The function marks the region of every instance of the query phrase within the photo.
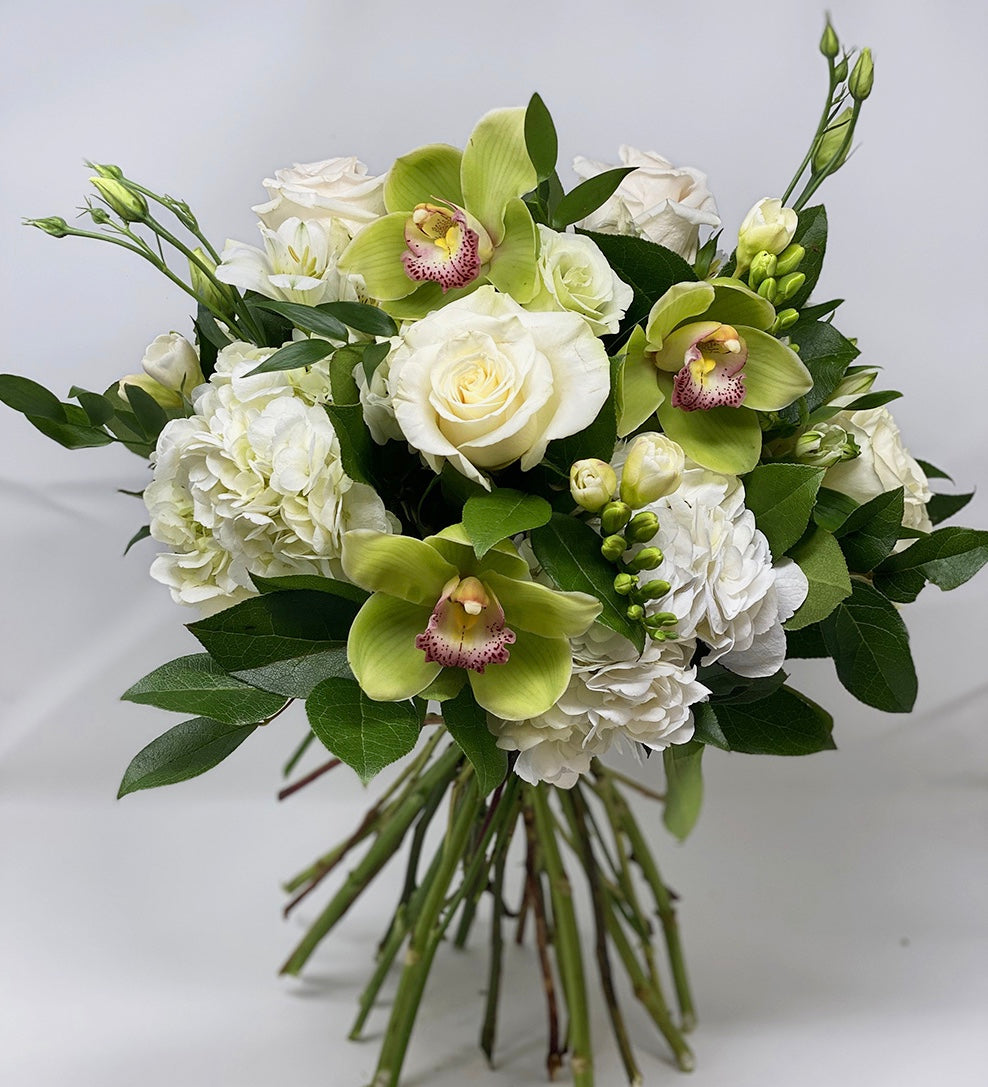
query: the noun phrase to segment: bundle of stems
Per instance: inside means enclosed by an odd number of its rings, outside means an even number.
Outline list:
[[[695,1063],[685,1037],[696,1021],[671,892],[666,885],[625,794],[630,787],[658,800],[659,795],[595,761],[591,775],[569,790],[527,784],[512,773],[487,799],[479,794],[473,768],[440,726],[347,838],[284,885],[291,897],[286,915],[360,847],[366,848],[282,967],[282,973],[298,975],[315,949],[407,842],[404,883],[390,921],[378,947],[375,968],[360,997],[350,1039],[359,1039],[402,950],[400,971],[372,1087],[397,1087],[434,958],[456,919],[451,944],[465,948],[473,930],[481,901],[490,895],[489,972],[479,1043],[493,1066],[503,974],[506,922],[514,919],[516,943],[523,943],[531,922],[547,1013],[547,1073],[553,1080],[567,1058],[575,1087],[592,1087],[594,1079],[587,972],[571,873],[582,873],[594,936],[593,949],[602,994],[629,1084],[643,1083],[620,1004],[619,966],[629,987],[669,1046],[677,1068],[689,1072]],[[674,1011],[666,998],[656,953],[660,935],[675,999]],[[509,851],[516,840],[518,864],[509,863]]]

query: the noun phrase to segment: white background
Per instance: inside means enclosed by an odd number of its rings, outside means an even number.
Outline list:
[[[577,153],[612,161],[624,141],[707,171],[729,233],[755,199],[783,189],[817,122],[825,72],[816,50],[823,15],[816,3],[772,2],[364,3],[14,3],[3,2],[0,244],[3,369],[32,375],[63,395],[73,382],[98,390],[138,366],[145,344],[165,329],[188,330],[186,299],[145,266],[108,246],[47,238],[18,224],[20,215],[72,214],[87,186],[83,157],[121,163],[129,175],[190,201],[214,240],[255,237],[250,205],[264,198],[260,179],[288,163],[356,152],[378,173],[398,154],[428,141],[462,143],[476,119],[491,106],[523,103],[538,88],[556,116],[563,160]],[[344,770],[277,807],[277,770],[303,730],[298,718],[264,730],[208,778],[116,803],[115,788],[129,757],[169,723],[161,713],[115,702],[116,694],[166,658],[196,650],[166,592],[147,578],[148,544],[120,559],[122,546],[143,520],[140,505],[114,490],[144,485],[144,467],[123,451],[61,451],[14,414],[0,408],[0,491],[4,641],[0,667],[0,1082],[36,1087],[262,1085],[361,1087],[373,1067],[373,1048],[343,1041],[389,899],[379,890],[314,959],[306,981],[284,986],[273,975],[301,929],[280,923],[278,882],[332,843],[358,815],[364,795]],[[896,719],[857,705],[837,685],[827,664],[798,667],[800,685],[835,711],[839,751],[799,761],[708,754],[708,803],[694,839],[680,849],[654,828],[666,876],[683,897],[682,926],[700,1003],[697,1086],[983,1083],[988,1056],[988,905],[984,637],[988,577],[950,596],[930,588],[908,613],[922,689],[914,716]],[[834,22],[850,43],[873,45],[878,81],[859,128],[861,148],[825,191],[832,245],[817,297],[846,297],[837,322],[906,397],[893,407],[911,449],[972,487],[986,474],[985,75],[986,6],[978,2],[863,2],[834,4]],[[542,1083],[542,1012],[530,961],[512,955],[501,1075],[489,1078],[473,1044],[486,959],[479,945],[465,955],[442,954],[409,1061],[409,1084]],[[660,1043],[632,1016],[649,1084],[674,1082]],[[600,1084],[622,1082],[604,1017],[596,1015]],[[988,508],[979,494],[961,522],[988,528]]]

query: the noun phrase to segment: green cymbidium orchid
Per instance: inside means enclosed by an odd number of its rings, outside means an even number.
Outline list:
[[[595,597],[577,592],[559,592],[532,581],[528,566],[509,542],[500,543],[479,559],[459,524],[425,540],[359,529],[344,535],[342,563],[347,576],[356,584],[372,592],[352,623],[347,650],[351,670],[367,695],[377,701],[401,701],[423,692],[438,680],[446,697],[469,681],[478,704],[504,720],[523,720],[546,712],[565,691],[573,668],[569,638],[585,633],[603,607]]]
[[[756,412],[781,410],[812,388],[812,377],[795,353],[766,331],[775,321],[775,310],[768,301],[732,279],[715,279],[709,282],[676,284],[654,304],[644,330],[637,328],[629,341],[618,387],[619,434],[630,434],[655,411],[662,429],[697,463],[720,473],[739,475],[754,469],[761,453],[761,426]]]
[[[535,225],[521,196],[535,187],[538,178],[527,153],[524,131],[525,109],[500,109],[486,114],[476,125],[464,151],[442,144],[427,145],[397,159],[387,177],[384,193],[388,214],[365,227],[343,253],[339,264],[348,272],[362,275],[368,295],[381,302],[390,313],[401,318],[416,318],[488,281],[523,305],[536,293],[538,237]]]

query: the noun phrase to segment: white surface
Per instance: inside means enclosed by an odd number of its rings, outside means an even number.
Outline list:
[[[166,328],[187,329],[184,298],[118,251],[21,229],[19,215],[70,214],[86,187],[82,157],[121,162],[132,175],[191,200],[214,239],[254,236],[249,205],[263,198],[260,179],[288,162],[356,152],[379,171],[398,153],[433,139],[461,143],[482,111],[541,92],[556,116],[564,152],[608,159],[626,141],[707,170],[726,223],[734,226],[754,199],[785,186],[818,114],[822,65],[815,51],[822,16],[816,3],[410,4],[119,3],[4,5],[1,228],[4,369],[32,374],[63,393],[73,381],[97,389],[136,367],[145,344]],[[166,658],[195,650],[165,592],[146,579],[147,544],[120,562],[119,551],[142,519],[139,505],[113,490],[142,486],[143,466],[124,452],[62,452],[6,410],[0,417],[4,631],[0,749],[0,1082],[35,1087],[207,1084],[361,1087],[373,1066],[374,1048],[343,1041],[389,899],[379,890],[315,958],[307,982],[283,986],[273,974],[300,930],[278,922],[279,880],[309,861],[357,818],[362,794],[341,772],[279,807],[272,802],[278,768],[303,727],[297,720],[263,731],[207,779],[114,802],[122,767],[167,721],[163,714],[114,702],[116,693]],[[681,850],[655,829],[666,876],[683,896],[682,921],[700,1009],[697,1085],[926,1085],[933,1077],[964,1087],[985,1083],[988,994],[988,820],[982,618],[988,599],[988,578],[950,596],[929,589],[907,615],[921,676],[920,704],[912,719],[887,717],[858,706],[837,687],[827,666],[799,667],[800,685],[835,711],[839,752],[798,761],[710,755],[707,806],[695,837]],[[945,466],[968,488],[986,473],[984,212],[987,12],[982,4],[855,3],[833,8],[840,33],[875,47],[878,78],[854,160],[825,189],[833,241],[818,297],[845,296],[838,324],[907,396],[893,407],[914,453]],[[530,962],[518,959],[503,1019],[503,1074],[489,1078],[473,1044],[486,956],[443,954],[409,1060],[409,1084],[542,1083],[542,1011]],[[676,1080],[659,1043],[629,1007],[649,1084]],[[616,1056],[598,1008],[599,1084],[622,1082]],[[960,520],[987,527],[980,495]]]

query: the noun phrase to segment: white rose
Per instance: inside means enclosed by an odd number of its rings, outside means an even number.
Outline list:
[[[927,476],[902,443],[900,432],[890,412],[884,406],[873,409],[839,413],[831,421],[845,428],[857,443],[861,454],[852,460],[842,461],[827,470],[823,485],[848,495],[860,504],[888,491],[903,487],[905,504],[903,522],[906,527],[927,532],[933,527],[926,510],[926,503],[932,498]]]
[[[580,224],[588,229],[604,233],[640,236],[669,248],[691,262],[696,256],[700,226],[718,227],[720,223],[715,201],[707,186],[707,176],[694,168],[676,168],[660,155],[624,145],[620,149],[621,165],[638,167],[623,180],[611,198]],[[579,156],[574,161],[574,169],[581,178],[589,178],[614,167]]]
[[[783,251],[791,242],[798,224],[798,216],[794,210],[783,205],[781,200],[767,197],[758,201],[747,214],[740,227],[737,249],[737,268],[742,271],[749,266],[753,257],[762,250],[777,255]]]
[[[384,176],[368,176],[366,165],[351,155],[308,164],[294,164],[291,168],[276,170],[274,178],[265,179],[263,183],[272,199],[252,209],[269,228],[276,229],[288,218],[295,217],[306,220],[332,218],[343,224],[351,236],[355,235],[363,226],[386,213],[384,202]]]
[[[204,382],[198,354],[194,346],[182,335],[172,332],[160,335],[146,348],[141,364],[145,373],[165,388],[188,395],[192,389]]]
[[[628,448],[621,475],[621,499],[634,509],[639,509],[676,490],[680,485],[685,463],[684,452],[680,446],[663,434],[653,433],[644,433],[637,435]]]
[[[617,332],[621,321],[634,296],[632,289],[615,274],[595,243],[589,238],[574,234],[559,233],[539,224],[540,248],[538,261],[539,291],[525,308],[534,311],[564,310],[576,313],[585,318],[596,335]]]
[[[446,460],[467,477],[490,487],[480,468],[494,470],[519,460],[523,471],[539,464],[550,441],[576,433],[591,423],[610,393],[609,361],[602,344],[582,318],[567,312],[532,313],[490,286],[485,286],[407,326],[389,357],[388,387],[397,423],[407,441],[438,474]]]

